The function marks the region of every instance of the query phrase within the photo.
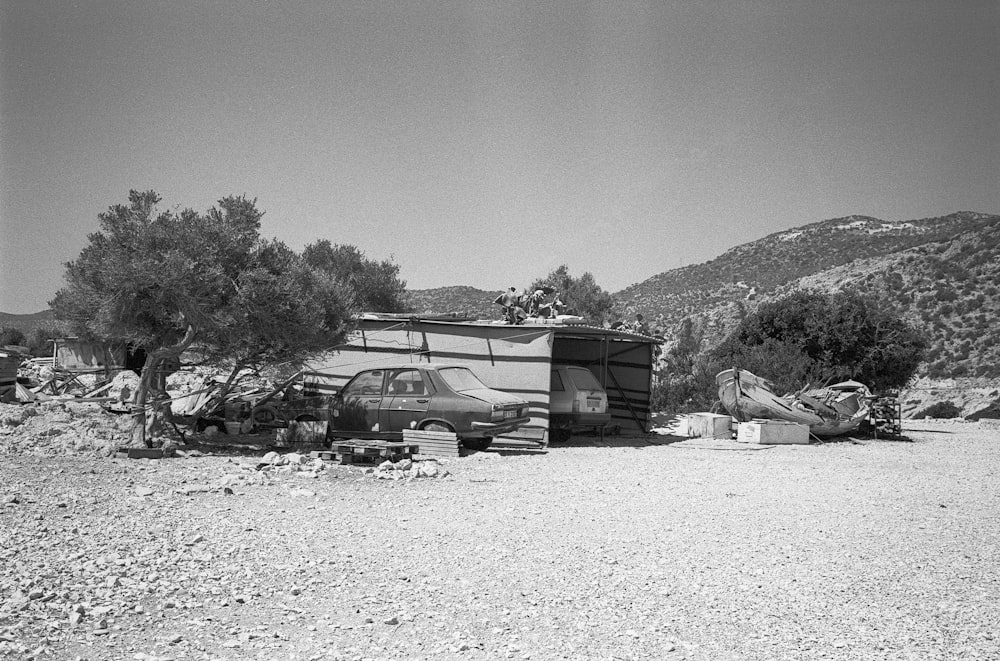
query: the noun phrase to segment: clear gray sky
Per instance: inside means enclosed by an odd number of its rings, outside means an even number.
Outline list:
[[[903,221],[966,210],[1000,214],[1000,0],[809,0],[598,2],[428,2],[94,1],[0,0],[0,312],[27,313],[42,310],[62,283],[63,263],[76,257],[107,207],[126,202],[129,189],[156,190],[167,207],[206,209],[228,194],[248,194],[266,212],[263,231],[298,249],[319,238],[355,245],[373,259],[394,258],[411,289],[464,284],[491,290],[524,285],[565,262],[575,276],[588,271],[611,292],[666,270],[712,259],[730,247],[799,225],[855,213]]]

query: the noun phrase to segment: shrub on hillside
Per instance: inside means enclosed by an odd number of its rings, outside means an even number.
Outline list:
[[[52,341],[60,337],[64,337],[68,334],[63,327],[58,324],[52,324],[45,326],[37,326],[31,330],[26,339],[26,345],[29,349],[32,356],[39,357],[47,357],[53,355],[53,348]]]
[[[915,414],[914,418],[955,418],[961,416],[961,409],[951,401],[938,402]]]
[[[851,379],[861,381],[874,390],[897,389],[904,386],[916,372],[928,343],[918,330],[890,311],[855,293],[845,292],[830,294],[813,291],[799,291],[776,301],[762,305],[750,315],[712,352],[711,357],[724,365],[749,369],[772,381],[778,389],[795,390],[809,383],[816,384]]]
[[[0,347],[10,345],[19,345],[23,346],[25,342],[25,334],[19,329],[12,326],[0,326]]]

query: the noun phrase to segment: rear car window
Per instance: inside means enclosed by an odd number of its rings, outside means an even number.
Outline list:
[[[453,390],[457,392],[461,392],[469,390],[485,389],[487,388],[469,369],[465,368],[456,367],[438,369],[438,373],[448,386]]]
[[[594,375],[588,370],[580,368],[567,370],[571,379],[577,389],[584,390],[603,390],[603,388]]]

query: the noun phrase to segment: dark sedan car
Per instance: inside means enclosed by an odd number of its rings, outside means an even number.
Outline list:
[[[408,364],[362,371],[350,380],[333,399],[330,412],[330,434],[336,437],[352,436],[362,438],[399,439],[405,429],[431,430],[455,432],[465,447],[475,450],[487,449],[495,436],[512,431],[528,422],[528,403],[518,397],[486,387],[467,366],[423,364]]]

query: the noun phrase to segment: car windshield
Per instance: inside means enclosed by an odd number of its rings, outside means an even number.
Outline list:
[[[567,370],[575,386],[580,390],[602,390],[602,387],[596,378],[589,370],[579,368]]]
[[[451,389],[457,392],[487,388],[469,369],[460,367],[454,367],[452,368],[445,368],[438,370],[440,376]]]

